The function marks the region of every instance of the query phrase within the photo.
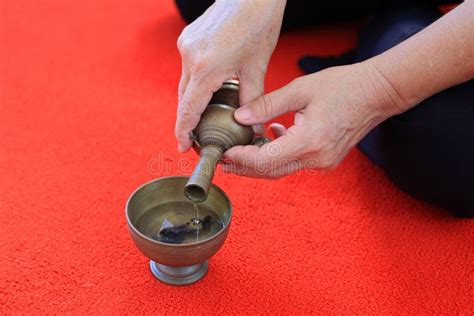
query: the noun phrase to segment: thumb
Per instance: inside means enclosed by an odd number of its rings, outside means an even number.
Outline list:
[[[239,76],[239,97],[240,105],[244,105],[257,98],[263,95],[264,89],[264,85],[265,73],[262,71],[245,71],[247,72],[242,71]]]
[[[265,71],[257,71],[258,68],[254,68],[249,71],[241,71],[239,78],[240,83],[239,92],[239,102],[241,106],[245,105],[255,99],[262,96],[264,92]],[[257,124],[252,126],[253,129],[256,134],[261,135],[265,134],[265,127],[261,124]]]
[[[288,112],[295,111],[304,107],[307,105],[306,99],[300,91],[296,84],[291,83],[283,87],[268,94],[261,96],[242,107],[236,110],[234,115],[236,120],[242,124],[248,125],[264,123],[278,116]]]

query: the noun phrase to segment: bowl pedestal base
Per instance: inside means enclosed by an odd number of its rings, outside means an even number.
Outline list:
[[[150,268],[153,275],[159,280],[167,284],[176,285],[185,285],[193,283],[201,279],[206,273],[208,269],[208,263],[206,260],[205,262],[190,266],[178,267],[174,267],[160,264],[150,260]]]

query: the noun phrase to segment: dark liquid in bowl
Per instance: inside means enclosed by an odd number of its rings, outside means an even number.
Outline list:
[[[159,205],[147,211],[140,216],[136,222],[136,227],[140,232],[148,237],[161,242],[176,244],[181,244],[194,243],[208,238],[214,235],[224,228],[224,222],[214,211],[203,205],[198,205],[191,202],[171,202]]]

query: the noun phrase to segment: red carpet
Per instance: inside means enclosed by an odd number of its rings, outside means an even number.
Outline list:
[[[141,314],[146,313],[190,314],[263,312],[267,313],[376,314],[472,314],[474,310],[474,221],[452,219],[447,212],[417,201],[398,191],[378,169],[355,149],[335,172],[314,175],[302,174],[275,181],[247,179],[218,173],[216,181],[232,198],[235,214],[227,243],[211,261],[208,276],[189,287],[171,287],[158,282],[149,272],[147,259],[134,247],[126,229],[124,207],[128,195],[140,184],[160,176],[191,172],[191,164],[183,164],[183,158],[196,162],[195,153],[178,154],[173,132],[180,59],[174,43],[184,25],[170,0],[133,0],[41,1],[7,0],[0,2],[0,209],[0,313],[54,314],[59,313]],[[338,53],[354,45],[355,33],[342,29],[327,28],[314,31],[300,31],[283,35],[270,66],[267,88],[272,90],[300,75],[295,62],[304,53]]]

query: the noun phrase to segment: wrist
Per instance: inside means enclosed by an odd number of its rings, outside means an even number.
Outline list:
[[[375,58],[371,58],[367,60],[359,63],[366,80],[365,84],[363,84],[364,94],[368,96],[369,102],[373,108],[388,117],[399,114],[407,110],[415,105],[415,101],[406,97],[394,80],[385,70],[379,59]]]
[[[286,6],[287,0],[283,0],[261,1],[245,1],[223,0],[215,0],[215,4],[221,6],[237,6],[242,8],[246,8],[260,10],[283,11]]]

